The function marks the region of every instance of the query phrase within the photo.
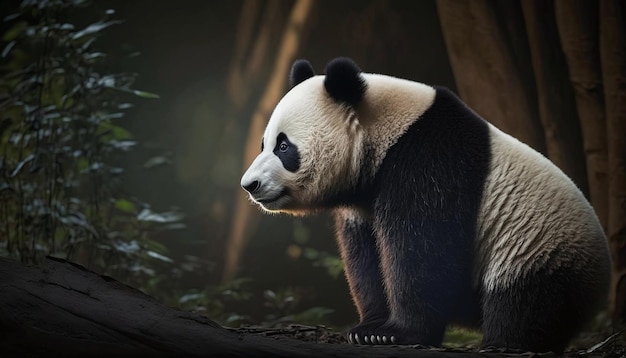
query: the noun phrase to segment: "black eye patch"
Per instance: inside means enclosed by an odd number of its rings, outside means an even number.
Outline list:
[[[299,152],[297,146],[290,142],[288,138],[285,134],[281,132],[277,137],[276,145],[273,152],[281,161],[285,169],[292,172],[296,172],[300,167],[300,157]]]

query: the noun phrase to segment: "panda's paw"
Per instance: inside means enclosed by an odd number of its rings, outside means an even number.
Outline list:
[[[352,344],[371,345],[384,345],[407,344],[412,344],[416,343],[407,335],[407,331],[398,328],[388,322],[386,324],[380,321],[364,324],[360,324],[349,331],[347,336],[348,342]]]
[[[371,345],[379,345],[398,344],[395,336],[393,335],[390,336],[364,333],[349,333],[348,339],[352,344]]]
[[[373,320],[368,320],[361,323],[348,331],[347,338],[348,342],[352,344],[364,344],[366,345],[377,344],[377,337],[373,337],[374,332],[384,325],[387,319],[375,319]]]

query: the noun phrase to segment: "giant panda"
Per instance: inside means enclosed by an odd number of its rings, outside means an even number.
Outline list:
[[[337,58],[327,64],[324,75],[316,75],[309,61],[297,60],[290,72],[291,90],[277,103],[265,130],[260,152],[240,181],[252,200],[267,211],[299,215],[328,210],[334,215],[338,245],[349,287],[361,322],[347,333],[348,342],[359,344],[403,344],[440,345],[447,325],[453,323],[481,329],[484,346],[536,352],[563,352],[570,340],[595,313],[606,298],[610,273],[610,260],[607,241],[593,209],[575,184],[544,156],[482,119],[448,89],[378,74],[363,73],[351,59]]]

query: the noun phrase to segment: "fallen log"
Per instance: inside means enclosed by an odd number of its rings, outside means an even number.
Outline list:
[[[99,275],[80,266],[61,259],[48,258],[42,267],[26,266],[5,258],[0,258],[0,357],[80,356],[85,357],[178,357],[266,357],[430,357],[439,358],[459,356],[459,352],[423,349],[407,346],[355,346],[351,345],[308,342],[286,337],[270,337],[226,329],[202,315],[165,306],[138,290],[106,276]],[[468,352],[463,356],[505,356],[504,354]]]

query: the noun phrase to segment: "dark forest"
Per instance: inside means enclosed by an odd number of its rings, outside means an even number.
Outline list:
[[[380,73],[450,88],[481,116],[549,158],[575,182],[592,205],[605,232],[612,255],[612,282],[605,308],[573,343],[566,354],[618,356],[624,353],[626,310],[626,4],[618,0],[473,0],[383,1],[278,0],[168,1],[8,0],[0,2],[0,253],[0,338],[0,355],[41,356],[54,353],[107,355],[302,356],[414,356],[464,354],[514,354],[479,350],[479,333],[454,327],[447,330],[444,349],[357,349],[346,344],[343,332],[358,320],[342,271],[331,218],[326,215],[295,217],[262,214],[239,186],[241,175],[259,152],[260,140],[271,111],[288,89],[287,75],[295,59],[307,58],[320,74],[328,61],[340,55],[354,59],[365,72]],[[153,331],[146,327],[149,320],[166,322]]]

